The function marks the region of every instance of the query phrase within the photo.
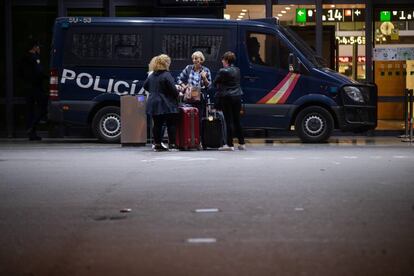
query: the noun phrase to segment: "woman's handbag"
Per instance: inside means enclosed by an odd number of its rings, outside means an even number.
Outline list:
[[[196,86],[188,86],[184,91],[184,102],[190,103],[199,102],[201,99],[201,88]]]

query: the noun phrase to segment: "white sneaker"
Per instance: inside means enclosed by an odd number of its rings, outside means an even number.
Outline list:
[[[225,145],[221,147],[220,146],[219,151],[234,151],[234,147],[231,147],[227,145]]]
[[[240,144],[238,147],[239,150],[246,150],[246,145],[244,144]]]
[[[168,147],[165,143],[161,142],[161,145],[163,148],[168,150]],[[155,147],[155,144],[152,144],[152,149],[156,148]]]

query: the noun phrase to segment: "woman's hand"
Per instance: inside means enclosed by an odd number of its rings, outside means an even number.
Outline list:
[[[203,71],[202,70],[201,74],[200,74],[205,85],[208,86],[209,84],[209,82],[207,76],[207,72]]]
[[[185,90],[187,86],[187,84],[186,86],[183,82],[181,85],[176,85],[177,90],[180,92],[186,91]]]

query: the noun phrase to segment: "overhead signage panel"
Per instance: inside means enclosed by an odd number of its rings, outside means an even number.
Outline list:
[[[365,41],[365,36],[337,36],[336,39],[338,41],[339,45],[353,45],[351,44],[365,45],[366,39]]]
[[[306,9],[302,8],[303,9],[296,9],[296,22],[301,23],[305,23],[307,21],[306,16],[307,18],[306,13]]]
[[[226,0],[158,0],[158,6],[165,7],[224,7],[224,1]]]
[[[365,9],[323,9],[322,20],[324,22],[346,22],[365,21]],[[296,10],[296,23],[316,22],[316,9],[307,9],[301,8]]]
[[[397,9],[381,10],[377,12],[376,13],[376,21],[384,22],[397,21],[413,21],[414,19],[414,8],[410,8],[412,9]]]

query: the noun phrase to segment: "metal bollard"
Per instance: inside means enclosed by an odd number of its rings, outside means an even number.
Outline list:
[[[405,89],[404,92],[404,102],[403,106],[404,116],[405,125],[404,126],[405,134],[400,137],[401,138],[408,138],[409,134],[408,125],[408,109],[409,93],[409,89]]]
[[[411,89],[406,89],[405,98],[404,108],[405,126],[405,135],[400,136],[404,139],[400,140],[403,142],[410,142],[410,145],[413,141],[413,90]]]
[[[410,123],[409,127],[410,131],[409,136],[410,144],[412,143],[413,133],[413,90],[411,90],[413,89],[409,90],[409,101],[410,105],[409,110],[410,116],[409,125]]]

